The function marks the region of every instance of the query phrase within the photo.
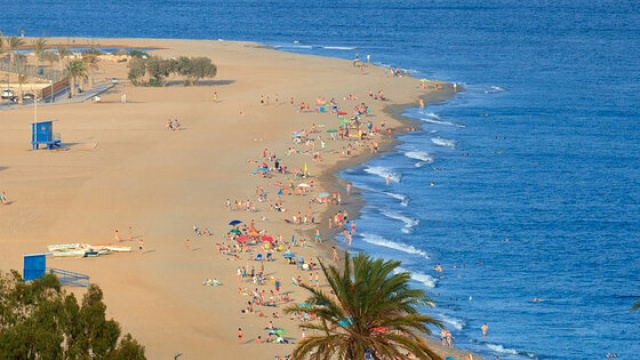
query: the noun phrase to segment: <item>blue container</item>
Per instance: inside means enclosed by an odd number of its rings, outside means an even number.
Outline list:
[[[28,255],[24,255],[24,262],[23,277],[25,281],[35,280],[44,275],[46,270],[46,254],[30,254]]]

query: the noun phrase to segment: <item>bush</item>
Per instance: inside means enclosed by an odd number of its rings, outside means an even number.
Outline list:
[[[144,52],[145,51],[134,49],[136,50],[131,50],[129,51],[129,55],[133,57],[137,57],[142,59],[146,59],[150,57],[148,53]]]
[[[118,50],[116,50],[111,53],[113,55],[120,56],[124,55],[128,55],[128,52],[126,50],[120,49]]]
[[[103,55],[106,53],[96,48],[90,48],[92,49],[87,49],[82,52],[83,57],[84,56],[88,55],[92,55],[96,56]]]

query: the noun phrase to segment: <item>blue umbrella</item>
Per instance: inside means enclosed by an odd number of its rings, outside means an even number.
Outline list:
[[[229,225],[234,226],[242,223],[242,221],[238,220],[232,220],[229,224]]]
[[[285,252],[282,256],[286,258],[295,258],[295,254],[294,254],[290,252]]]
[[[258,171],[267,172],[269,171],[269,169],[265,167],[261,167],[263,168],[259,168]]]

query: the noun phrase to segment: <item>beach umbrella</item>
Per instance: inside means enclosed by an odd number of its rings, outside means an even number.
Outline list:
[[[262,236],[261,240],[263,241],[272,242],[274,241],[273,237],[267,235],[263,235],[265,236]]]
[[[244,242],[249,240],[249,236],[247,235],[243,235],[239,236],[236,240],[239,242]]]
[[[284,329],[276,329],[275,331],[274,329],[274,334],[279,335],[280,335],[288,334],[288,331]]]
[[[292,133],[291,137],[292,136],[293,137],[305,137],[305,135],[301,133],[299,133],[295,132],[297,133]]]
[[[257,233],[259,232],[253,231],[248,234],[248,235],[252,237],[257,237],[261,234]]]
[[[242,221],[238,220],[233,220],[228,224],[232,226],[233,226],[243,223]]]
[[[325,131],[328,133],[337,133],[337,129],[329,129]]]
[[[318,196],[318,197],[322,198],[331,196],[330,195],[330,194],[326,192],[321,192],[323,193],[319,193]]]
[[[311,308],[312,306],[310,304],[306,303],[299,303],[298,306],[300,307],[307,308]]]
[[[231,233],[235,234],[240,235],[242,234],[240,230],[236,229],[233,229],[228,232]]]
[[[267,172],[270,170],[266,167],[261,167],[263,168],[259,168],[257,171],[263,172]]]
[[[285,252],[282,256],[286,258],[295,258],[295,254],[294,254],[290,252]]]
[[[336,114],[340,115],[347,115],[347,112],[341,111]]]
[[[308,188],[312,186],[306,183],[301,183],[297,186],[299,187]]]

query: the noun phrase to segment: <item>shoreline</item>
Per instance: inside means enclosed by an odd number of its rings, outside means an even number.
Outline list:
[[[290,345],[265,348],[254,342],[266,320],[239,312],[245,300],[235,295],[235,268],[245,264],[216,253],[212,243],[220,241],[232,216],[246,221],[262,216],[272,218],[258,223],[272,234],[301,234],[311,240],[313,229],[320,228],[323,239],[336,241],[326,227],[326,219],[338,206],[319,209],[319,225],[283,225],[282,214],[270,213],[265,205],[257,202],[258,213],[226,212],[221,208],[225,198],[253,199],[253,188],[267,183],[251,174],[249,162],[265,147],[281,156],[291,144],[288,134],[312,123],[336,123],[335,116],[317,112],[297,113],[286,100],[290,95],[307,102],[319,95],[335,96],[346,110],[354,103],[341,99],[351,91],[372,105],[376,123],[386,117],[394,131],[393,141],[381,140],[378,154],[370,155],[366,148],[357,148],[349,159],[337,158],[338,149],[347,142],[332,141],[322,156],[327,158],[325,163],[309,162],[313,179],[324,192],[344,191],[344,181],[335,174],[392,151],[411,120],[400,115],[421,95],[415,78],[388,78],[377,65],[359,74],[348,60],[296,54],[261,46],[257,43],[199,40],[130,39],[92,39],[106,47],[128,41],[132,48],[153,47],[164,57],[183,55],[209,55],[220,69],[213,86],[142,88],[120,85],[103,96],[103,102],[43,107],[41,117],[61,119],[55,126],[62,131],[63,142],[75,143],[67,153],[25,152],[22,138],[28,136],[28,125],[33,117],[29,110],[18,109],[0,117],[8,131],[0,135],[0,147],[7,155],[7,167],[2,169],[3,187],[10,187],[9,196],[17,200],[0,221],[4,243],[12,250],[0,256],[0,268],[17,268],[19,254],[40,251],[46,243],[79,241],[106,242],[114,230],[134,226],[132,242],[145,238],[144,252],[81,260],[51,259],[52,265],[87,274],[104,289],[108,313],[147,347],[149,358],[165,356],[168,351],[190,349],[189,357],[200,358],[208,353],[205,343],[225,344],[233,340],[239,323],[250,337],[241,348],[241,354],[252,357],[289,351]],[[284,283],[300,272],[279,261],[268,264],[267,273],[281,277]],[[295,249],[306,257],[330,259],[330,241],[309,249]],[[366,87],[384,88],[394,98],[388,103],[370,100],[366,95]],[[343,205],[355,219],[363,202],[358,188]],[[126,73],[120,64],[104,64],[100,76],[126,78]],[[286,206],[293,212],[303,209],[310,196],[286,196]],[[292,169],[306,167],[309,153],[283,158]],[[180,117],[186,131],[166,132],[166,117]],[[258,97],[281,92],[283,103],[259,105]],[[210,226],[215,238],[195,237],[190,226]],[[204,278],[215,276],[226,286],[216,289],[200,286]],[[443,101],[450,93],[429,90],[434,97],[424,103]],[[298,336],[296,322],[284,318],[278,321]],[[212,103],[209,93],[213,88],[221,93],[220,100]],[[301,293],[289,285],[285,289],[300,300]],[[118,100],[125,92],[131,103],[120,104]],[[192,248],[183,246],[185,238],[192,238]],[[227,357],[238,351],[230,348]],[[282,70],[283,60],[290,66]],[[162,314],[151,318],[146,313]]]

